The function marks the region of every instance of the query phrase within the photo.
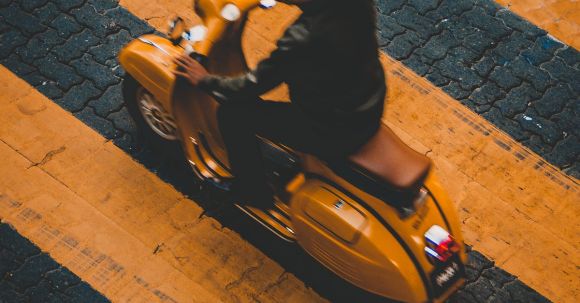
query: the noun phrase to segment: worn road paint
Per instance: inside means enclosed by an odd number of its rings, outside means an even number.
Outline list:
[[[298,280],[230,230],[221,226],[216,220],[202,215],[202,210],[193,202],[162,181],[118,148],[4,68],[0,66],[0,109],[4,114],[0,119],[0,192],[0,219],[12,225],[15,229],[114,302],[134,301],[143,302],[236,302],[255,298],[263,302],[323,302],[324,300]],[[41,109],[32,115],[28,114],[33,108]]]

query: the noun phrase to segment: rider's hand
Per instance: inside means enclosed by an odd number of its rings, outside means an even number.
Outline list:
[[[184,54],[174,59],[174,63],[183,69],[179,70],[179,69],[174,70],[174,75],[181,76],[187,79],[194,86],[198,85],[200,81],[204,78],[209,75],[208,71],[197,61],[187,55]]]

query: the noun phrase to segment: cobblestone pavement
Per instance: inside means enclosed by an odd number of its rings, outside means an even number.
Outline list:
[[[176,154],[159,155],[137,143],[135,126],[123,104],[121,89],[122,70],[116,60],[118,49],[134,37],[154,31],[151,27],[122,8],[113,0],[32,0],[28,1],[0,0],[0,59],[1,63],[81,120],[115,143],[179,190],[192,197],[212,216],[239,233],[323,296],[334,302],[377,302],[382,300],[369,294],[360,293],[317,266],[303,252],[280,245],[272,245],[271,240],[235,212],[217,193],[197,190],[188,182],[190,173]],[[475,7],[472,1],[445,1],[379,1],[381,37],[385,50],[444,88],[456,97],[461,91],[466,95],[458,99],[484,114],[509,132],[516,131],[526,135],[526,143],[540,138],[526,121],[520,123],[527,129],[521,130],[517,121],[505,118],[498,97],[487,102],[471,100],[483,100],[489,91],[502,90],[503,80],[494,83],[490,75],[505,68],[495,56],[484,56],[477,65],[483,68],[488,61],[485,78],[460,63],[459,58],[470,59],[474,51],[460,43],[467,41],[488,41],[484,39],[467,39],[467,32],[457,45],[446,39],[458,30],[451,25],[462,26],[462,20],[477,12],[487,17],[494,8],[480,3]],[[450,302],[548,302],[544,298],[512,276],[498,268],[479,253],[471,251],[468,270],[469,283]],[[549,73],[550,84],[544,87],[539,75],[547,72],[521,60],[518,72],[510,92],[524,99],[539,86],[544,88],[546,100],[556,99],[563,104],[559,114],[566,123],[575,123],[573,117],[574,104],[568,99],[555,98],[558,86],[569,93],[578,88],[574,83],[556,80],[564,76],[559,73],[555,79]],[[541,66],[548,69],[555,64],[564,65],[563,70],[577,72],[577,54],[550,40],[541,40],[545,35],[536,34],[541,50],[553,56]],[[570,124],[562,124],[570,131],[564,140],[562,134],[553,136],[555,148],[550,154],[557,154],[561,148],[568,147],[567,155],[576,147],[568,145],[578,139]],[[532,28],[512,15],[509,20],[516,26]],[[522,111],[534,119],[537,105]],[[485,36],[486,31],[477,31],[471,25],[464,29],[478,35]],[[502,43],[514,43],[504,35],[492,38]],[[431,19],[419,15],[419,11],[440,21],[434,28]],[[23,286],[11,284],[11,289],[1,290],[0,296]],[[499,32],[517,36],[518,31],[504,29]],[[487,20],[477,26],[485,27],[498,23]],[[501,47],[510,54],[514,47]],[[493,53],[497,47],[482,52]],[[518,51],[515,57],[524,58]]]
[[[28,240],[20,235],[7,224],[0,223],[0,303],[25,302],[82,302],[86,303],[109,302],[106,298],[94,290],[86,283],[82,281],[73,273],[58,264]]]
[[[452,96],[549,161],[573,176],[580,177],[580,105],[580,55],[577,50],[552,39],[545,31],[524,20],[490,0],[378,0],[380,42],[383,50],[435,84]]]

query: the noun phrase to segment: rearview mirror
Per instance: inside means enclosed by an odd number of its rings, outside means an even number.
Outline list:
[[[182,39],[182,34],[185,30],[186,29],[185,22],[181,17],[177,17],[175,18],[169,22],[169,28],[167,34],[168,38],[171,40],[174,45],[176,45],[180,43]]]

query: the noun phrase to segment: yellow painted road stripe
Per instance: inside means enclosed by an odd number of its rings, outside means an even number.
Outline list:
[[[580,48],[580,1],[574,0],[494,0],[502,5],[541,28],[545,30],[559,40],[579,50]]]
[[[383,62],[388,75],[389,94],[384,120],[414,148],[427,154],[435,161],[438,173],[456,204],[463,222],[463,230],[466,242],[495,261],[498,266],[517,276],[524,282],[555,302],[573,302],[580,294],[580,288],[577,269],[580,264],[578,256],[579,230],[578,217],[580,213],[578,183],[520,144],[423,78],[418,76],[395,60],[383,54]],[[274,43],[284,29],[300,12],[296,9],[280,5],[276,8],[268,11],[258,10],[252,13],[244,39],[244,50],[251,66],[268,54],[274,47]],[[139,9],[139,1],[125,0],[120,2],[134,14],[145,19],[151,17],[150,13]],[[282,90],[278,90],[267,98],[287,99],[287,94]],[[192,16],[187,12],[163,8],[171,15],[178,14]],[[173,4],[184,8],[189,1],[179,0]]]
[[[4,68],[0,67],[0,140],[0,220],[13,225],[15,229],[114,302],[224,302],[245,301],[253,297],[263,302],[320,302],[325,301],[294,277],[227,228],[223,228],[212,218],[200,217],[202,210],[193,202],[162,181],[118,148]],[[248,269],[252,269],[252,279],[241,278]]]

